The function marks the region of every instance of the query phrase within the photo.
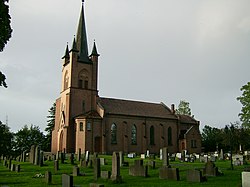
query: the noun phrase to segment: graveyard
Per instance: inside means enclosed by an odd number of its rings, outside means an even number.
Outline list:
[[[39,147],[32,147],[29,153],[25,153],[14,159],[1,158],[0,171],[0,186],[63,186],[67,187],[76,186],[120,186],[146,186],[150,187],[159,186],[223,186],[241,186],[242,182],[242,177],[246,180],[246,184],[249,184],[249,172],[242,171],[249,171],[249,160],[244,160],[244,164],[239,164],[241,159],[237,157],[234,161],[234,169],[231,171],[231,161],[227,159],[214,158],[210,156],[205,160],[203,155],[193,159],[187,157],[180,159],[177,157],[169,156],[167,148],[163,148],[160,155],[150,155],[144,154],[140,155],[130,154],[124,154],[121,152],[114,152],[113,155],[102,155],[86,153],[81,155],[73,154],[59,153],[55,155],[40,151]]]

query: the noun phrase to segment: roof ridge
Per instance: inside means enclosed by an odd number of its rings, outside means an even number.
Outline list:
[[[112,98],[102,97],[98,97],[101,99],[117,100],[121,101],[132,102],[144,103],[151,104],[162,105],[162,102],[159,103],[146,101],[132,100],[126,99]]]

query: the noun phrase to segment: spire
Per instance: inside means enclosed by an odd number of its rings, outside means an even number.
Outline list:
[[[88,49],[87,38],[85,22],[84,15],[84,0],[82,0],[82,8],[81,12],[78,26],[76,42],[76,46],[79,51],[79,61],[84,62],[85,62],[89,63],[90,61],[88,57]]]
[[[65,54],[62,58],[62,59],[65,58],[69,58],[70,57],[69,52],[68,44],[67,42],[66,51],[65,49]]]
[[[94,40],[94,45],[92,51],[91,56],[100,56],[97,51],[96,45]]]
[[[75,35],[73,41],[72,45],[72,49],[69,51],[79,52],[77,49],[76,40],[75,39]]]

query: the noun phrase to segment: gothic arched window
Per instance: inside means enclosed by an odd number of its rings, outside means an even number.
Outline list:
[[[64,77],[64,90],[66,90],[68,88],[69,84],[69,80],[68,71],[66,71]]]
[[[155,140],[153,139],[155,139],[154,134],[154,128],[152,125],[150,128],[150,145],[154,145],[155,144]]]
[[[133,144],[137,144],[137,129],[135,125],[132,126],[131,135],[131,143]]]
[[[172,128],[170,126],[168,129],[168,145],[172,145]]]
[[[114,122],[111,126],[111,144],[117,144],[117,127],[115,123]]]

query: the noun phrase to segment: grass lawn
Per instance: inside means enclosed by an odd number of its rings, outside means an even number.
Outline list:
[[[179,168],[180,174],[180,181],[174,181],[159,179],[159,167],[161,167],[162,163],[160,160],[156,159],[156,169],[149,168],[148,172],[150,176],[146,178],[142,177],[134,177],[129,175],[129,167],[121,167],[121,174],[123,182],[119,184],[114,183],[109,180],[100,179],[95,183],[102,184],[106,186],[133,187],[164,187],[173,186],[180,187],[191,186],[224,187],[241,187],[241,173],[246,166],[234,166],[234,170],[230,170],[230,161],[218,161],[214,163],[224,174],[223,176],[213,177],[208,177],[206,182],[201,183],[197,183],[187,182],[186,177],[186,170],[194,168],[204,168],[204,163],[197,162],[193,163],[183,163],[178,161],[170,162],[171,166]],[[18,162],[12,161],[12,163],[21,164],[21,171],[18,173],[9,171],[9,169],[4,166],[1,160],[0,167],[0,187],[5,186],[13,187],[32,186],[36,187],[45,186],[62,186],[61,174],[72,174],[73,166],[71,165],[69,160],[67,160],[64,165],[59,163],[59,171],[55,173],[54,170],[53,161],[46,161],[44,167],[35,166],[28,162]],[[75,186],[87,187],[91,183],[95,182],[93,175],[93,168],[80,168],[80,173],[84,173],[84,176],[79,176],[73,178]],[[34,178],[35,174],[40,174],[44,175],[46,171],[52,171],[52,184],[50,185],[45,184],[45,178]],[[112,167],[111,163],[112,157],[105,155],[99,155],[100,159],[102,157],[107,160],[107,165],[101,166],[101,170],[107,170],[111,171]],[[125,158],[125,161],[129,161],[129,165],[133,165],[134,159],[129,159]],[[147,159],[143,162],[146,163]]]

